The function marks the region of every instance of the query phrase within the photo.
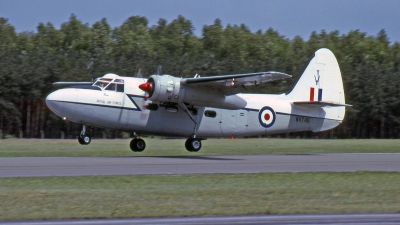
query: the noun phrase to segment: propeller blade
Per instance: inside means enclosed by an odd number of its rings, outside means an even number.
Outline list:
[[[139,85],[139,88],[145,92],[144,96],[144,100],[142,104],[143,108],[148,109],[148,107],[150,103],[149,98],[151,92],[152,94],[153,88],[153,86],[151,82],[145,82],[147,83],[143,83]]]
[[[92,59],[91,57],[87,64],[87,68],[88,70],[93,66],[94,62],[93,56]]]
[[[144,99],[142,105],[142,106],[144,109],[148,109],[149,103],[150,103],[149,99],[149,95],[148,92],[145,92]]]
[[[143,77],[141,73],[141,68],[139,68],[138,72],[136,77],[140,78],[144,78]]]
[[[139,64],[136,68],[134,75],[134,77],[143,78],[142,74],[141,73],[141,65]]]
[[[162,67],[163,66],[159,65],[157,71],[156,75],[157,74],[158,75],[162,75]]]

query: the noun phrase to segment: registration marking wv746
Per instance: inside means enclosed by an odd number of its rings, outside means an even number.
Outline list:
[[[296,116],[296,122],[305,123],[310,123],[310,117],[298,116]]]

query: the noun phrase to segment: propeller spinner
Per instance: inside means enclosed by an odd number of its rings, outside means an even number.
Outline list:
[[[152,83],[150,82],[145,82],[147,83],[143,83],[139,85],[139,88],[144,91],[148,93],[151,93],[152,91]]]

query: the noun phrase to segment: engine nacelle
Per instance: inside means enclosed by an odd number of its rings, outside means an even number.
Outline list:
[[[149,100],[156,102],[164,102],[177,103],[182,102],[197,106],[204,106],[227,109],[239,109],[243,108],[248,104],[245,100],[236,95],[225,96],[221,91],[217,90],[202,88],[197,86],[182,84],[181,82],[182,78],[179,78],[168,75],[153,75],[149,77],[146,83],[140,85],[139,88],[145,91],[149,94]]]
[[[149,94],[149,98],[151,101],[162,102],[169,102],[178,103],[181,99],[182,101],[183,94],[181,88],[181,84],[180,82],[182,78],[178,78],[168,75],[154,75],[149,77],[148,81],[146,82],[150,84],[150,88],[146,90]]]

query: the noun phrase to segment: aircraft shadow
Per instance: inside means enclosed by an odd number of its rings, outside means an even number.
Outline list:
[[[157,158],[162,158],[185,159],[192,159],[209,160],[215,160],[219,161],[228,160],[244,160],[242,159],[224,158],[219,157],[215,156],[152,156],[150,157]]]
[[[106,157],[109,158],[153,158],[178,159],[189,159],[204,160],[208,160],[225,161],[233,161],[242,160],[244,159],[228,158],[224,158],[217,156],[127,156],[129,157],[121,156],[116,156],[112,157]]]

